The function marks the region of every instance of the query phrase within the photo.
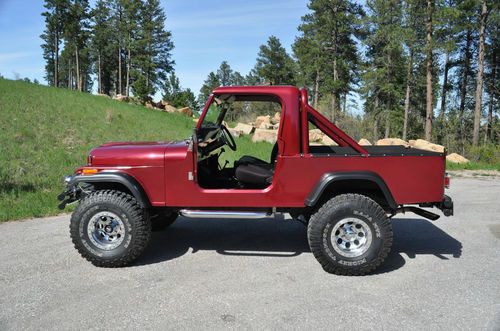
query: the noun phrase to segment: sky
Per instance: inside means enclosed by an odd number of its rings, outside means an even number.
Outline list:
[[[307,0],[213,0],[209,1],[195,0],[162,0],[162,5],[167,15],[166,28],[171,31],[175,47],[172,55],[175,62],[175,70],[183,88],[190,88],[197,95],[204,80],[210,71],[215,71],[225,59],[233,69],[245,75],[254,65],[260,45],[265,44],[269,36],[273,35],[279,38],[286,49],[291,53],[291,45],[298,34],[297,28],[303,15],[307,13]],[[42,0],[0,0],[0,74],[11,79],[28,77],[44,83],[44,61],[42,55],[40,36],[44,29],[44,21],[41,14],[44,10]]]

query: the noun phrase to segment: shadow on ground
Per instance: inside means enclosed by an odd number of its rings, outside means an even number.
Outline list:
[[[246,220],[190,219],[180,218],[169,228],[162,232],[154,233],[149,247],[136,265],[144,265],[158,263],[180,257],[189,252],[192,254],[202,250],[211,250],[223,255],[234,256],[259,256],[263,258],[274,257],[294,257],[304,253],[310,253],[306,233],[306,227],[298,222],[277,217],[276,219]],[[405,263],[404,254],[413,259],[418,255],[434,255],[440,259],[459,258],[462,252],[462,244],[429,221],[422,219],[393,219],[394,243],[390,254],[383,265],[375,273],[382,273],[391,271],[401,268]]]

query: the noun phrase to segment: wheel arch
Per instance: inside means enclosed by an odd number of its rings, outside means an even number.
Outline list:
[[[394,210],[397,209],[397,204],[384,180],[377,174],[373,172],[363,171],[359,172],[345,172],[325,173],[316,184],[305,200],[306,207],[313,207],[323,199],[333,197],[331,196],[345,193],[356,193],[366,195],[374,200],[386,209]]]
[[[87,183],[92,185],[97,189],[117,189],[131,194],[143,208],[149,208],[151,205],[149,198],[139,182],[131,175],[121,172],[103,172],[92,175],[78,175],[74,176],[68,186],[72,186],[78,183]]]

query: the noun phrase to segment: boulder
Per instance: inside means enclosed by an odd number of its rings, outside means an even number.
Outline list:
[[[234,128],[234,130],[239,131],[243,134],[248,135],[254,132],[255,128],[251,125],[242,123],[237,123],[237,124]]]
[[[146,108],[151,109],[155,109],[155,106],[150,102],[146,102],[145,105]]]
[[[271,120],[272,123],[275,124],[279,124],[280,120],[280,113],[278,112],[276,112]]]
[[[276,130],[255,129],[255,131],[252,137],[252,142],[266,141],[267,142],[272,143],[274,144],[277,140],[277,135],[278,131]]]
[[[366,138],[361,138],[358,142],[358,144],[364,146],[368,146],[372,145],[369,140],[365,139]]]
[[[110,98],[110,96],[106,94],[97,93],[96,95],[99,96],[103,97]]]
[[[266,124],[270,126],[271,122],[270,121],[270,116],[268,115],[266,116],[258,116],[255,121],[255,126],[256,128],[260,128],[263,124]]]
[[[309,130],[309,142],[320,142],[323,140],[324,134],[321,130],[317,129],[312,129],[314,130]]]
[[[407,142],[401,139],[397,138],[383,138],[385,139],[380,139],[374,144],[377,145],[402,145],[406,147],[410,146],[409,145]]]
[[[324,135],[321,142],[322,142],[323,145],[333,146],[337,146],[337,143],[332,139],[330,137],[326,135]]]
[[[186,115],[190,117],[194,116],[193,115],[193,111],[188,107],[185,107],[177,109],[178,112]]]
[[[167,104],[162,107],[164,107],[163,110],[169,113],[173,113],[177,112],[177,109],[174,107],[168,104]]]
[[[447,161],[453,163],[460,164],[469,163],[470,161],[464,157],[456,153],[452,153],[448,155],[447,154],[446,159]]]
[[[230,133],[233,137],[238,138],[242,135],[242,132],[241,131],[229,128],[230,129],[228,129]]]
[[[117,94],[113,99],[120,101],[127,102],[129,101],[129,98],[126,96],[119,94]]]
[[[427,141],[423,139],[418,139],[416,140],[411,140],[410,139],[409,144],[411,147],[425,150],[438,152],[443,153],[445,148],[441,145],[435,144]]]

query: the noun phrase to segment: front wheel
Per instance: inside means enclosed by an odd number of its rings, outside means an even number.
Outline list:
[[[70,226],[70,234],[75,247],[81,255],[93,264],[100,267],[120,267],[128,265],[138,258],[144,250],[151,236],[151,225],[149,219],[134,197],[123,192],[112,190],[98,190],[83,198],[71,217]]]
[[[389,252],[392,245],[392,229],[391,224],[384,210],[373,200],[365,196],[357,194],[343,194],[330,199],[313,214],[308,225],[308,240],[312,252],[325,271],[340,275],[362,275],[372,271],[382,264]]]

